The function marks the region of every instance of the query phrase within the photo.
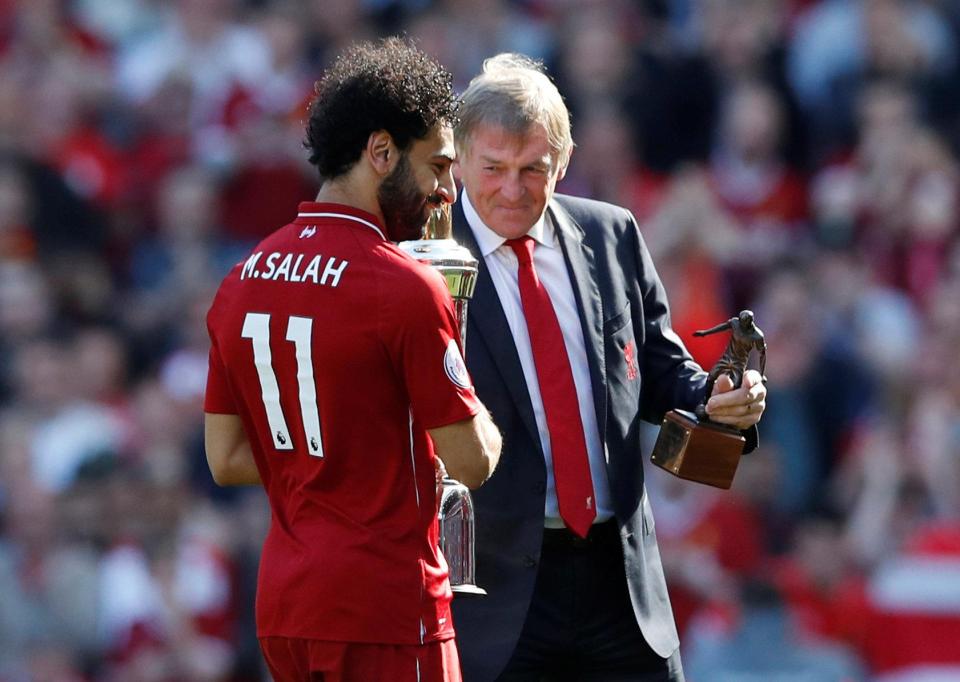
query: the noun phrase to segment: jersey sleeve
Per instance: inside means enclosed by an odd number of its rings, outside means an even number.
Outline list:
[[[462,356],[460,336],[452,301],[441,276],[416,263],[415,268],[424,270],[410,275],[392,291],[386,292],[389,302],[383,331],[392,360],[406,386],[414,417],[427,429],[448,425],[471,417],[479,412],[481,407]]]
[[[211,332],[211,346],[209,354],[208,371],[204,405],[204,412],[214,414],[236,414],[237,410],[233,396],[227,377],[226,368]]]

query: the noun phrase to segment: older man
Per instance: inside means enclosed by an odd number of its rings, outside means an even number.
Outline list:
[[[557,89],[534,61],[508,54],[491,58],[466,90],[455,137],[464,194],[455,211],[453,235],[482,261],[476,291],[469,310],[467,363],[478,393],[504,432],[500,469],[476,495],[478,583],[489,592],[486,598],[454,601],[464,678],[468,682],[499,680],[683,680],[677,637],[654,531],[654,521],[643,483],[640,421],[658,422],[669,408],[693,409],[704,397],[706,376],[671,329],[666,296],[632,214],[614,205],[553,194],[557,181],[562,178],[573,150],[568,112]],[[727,377],[719,379],[706,407],[712,420],[744,429],[753,443],[766,396],[759,372],[748,370],[737,389]]]

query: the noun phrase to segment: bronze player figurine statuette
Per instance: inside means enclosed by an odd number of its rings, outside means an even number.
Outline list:
[[[696,409],[697,416],[701,419],[708,419],[705,408],[706,402],[712,393],[716,379],[725,373],[729,375],[735,389],[741,385],[743,376],[751,351],[757,350],[759,354],[760,370],[761,375],[765,373],[766,345],[763,333],[755,324],[752,310],[743,310],[739,315],[709,329],[694,331],[694,337],[703,337],[729,329],[733,333],[724,353],[710,372],[707,380],[704,400]]]
[[[734,388],[739,388],[752,351],[758,351],[761,375],[765,372],[766,345],[763,333],[756,325],[752,311],[744,309],[739,315],[709,329],[694,332],[695,336],[701,337],[727,330],[731,330],[731,338],[723,354],[708,375],[704,397],[693,413],[683,410],[671,410],[665,417],[651,457],[652,462],[679,477],[722,488],[730,487],[746,442],[744,436],[735,428],[710,421],[704,406],[712,393],[715,382],[724,373],[731,378]]]

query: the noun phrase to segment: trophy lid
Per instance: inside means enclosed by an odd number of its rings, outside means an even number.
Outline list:
[[[452,239],[425,239],[398,243],[399,248],[415,259],[437,270],[444,278],[453,299],[469,299],[474,291],[478,269],[478,260],[474,258],[470,251]]]
[[[476,268],[478,262],[467,248],[460,245],[453,239],[422,239],[402,242],[398,243],[399,248],[415,259],[439,267],[447,266],[454,267],[459,266]]]
[[[478,261],[467,248],[460,245],[450,237],[452,230],[452,218],[449,204],[444,204],[432,212],[424,230],[426,238],[398,243],[398,247],[411,257],[434,268],[444,276],[450,293],[455,300],[469,299],[473,295],[478,269]]]

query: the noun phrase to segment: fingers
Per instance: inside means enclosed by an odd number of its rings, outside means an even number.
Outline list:
[[[711,420],[720,423],[736,426],[742,429],[753,425],[759,422],[765,409],[765,401],[750,403],[721,408],[710,409],[709,406],[707,411]]]
[[[765,406],[760,404],[752,407],[749,411],[745,409],[740,409],[740,414],[736,415],[731,413],[718,414],[708,413],[711,421],[721,424],[731,426],[739,430],[745,430],[757,424],[761,419]]]
[[[733,426],[740,429],[745,429],[758,423],[765,409],[766,389],[761,376],[756,370],[748,370],[744,375],[740,388],[732,389],[732,382],[726,374],[717,379],[713,393],[706,405],[706,411],[712,421]]]
[[[730,408],[737,408],[752,404],[762,403],[766,397],[766,388],[762,383],[747,387],[744,383],[740,388],[723,392],[715,392],[707,403],[707,410],[711,415],[714,410],[722,412]]]
[[[732,378],[726,374],[721,374],[716,380],[712,391],[712,395],[716,395],[728,392],[734,388]]]

